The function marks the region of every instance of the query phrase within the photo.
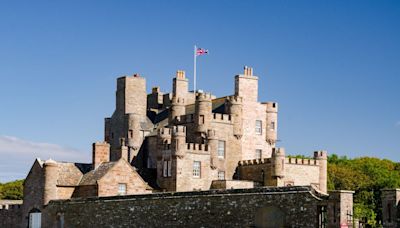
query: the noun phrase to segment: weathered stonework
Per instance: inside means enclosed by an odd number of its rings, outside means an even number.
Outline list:
[[[383,227],[392,228],[396,228],[400,227],[400,189],[382,189],[381,195],[382,203],[382,223]]]
[[[65,227],[121,227],[275,227],[318,227],[321,208],[326,207],[331,200],[328,196],[319,194],[309,187],[285,187],[283,188],[260,188],[225,190],[215,190],[196,192],[166,193],[157,193],[148,195],[117,197],[94,198],[83,200],[52,201],[43,211],[44,227],[56,227],[62,217]]]

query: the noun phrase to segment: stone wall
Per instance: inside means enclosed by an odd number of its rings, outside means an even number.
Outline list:
[[[17,204],[13,205],[0,205],[0,227],[2,228],[6,228],[19,227],[20,225],[22,214],[22,208],[20,204]]]
[[[400,189],[383,189],[382,192],[381,196],[382,200],[382,221],[383,227],[391,228],[400,227]]]
[[[53,201],[44,209],[42,222],[44,227],[56,227],[61,219],[64,223],[64,227],[106,227],[110,226],[117,227],[219,227],[250,227],[254,226],[275,227],[281,225],[288,227],[316,227],[318,223],[318,212],[322,205],[327,205],[327,196],[319,195],[310,187],[285,187],[283,188],[264,188],[202,191],[197,192],[163,193],[147,195],[124,196],[95,198],[83,200],[75,200]]]

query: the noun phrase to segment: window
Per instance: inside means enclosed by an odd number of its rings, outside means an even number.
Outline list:
[[[260,120],[256,120],[256,125],[255,130],[256,134],[257,134],[261,135],[262,133],[262,121]]]
[[[225,141],[218,141],[218,151],[217,151],[218,153],[218,157],[223,158],[225,157]]]
[[[167,176],[170,177],[171,177],[171,172],[172,162],[170,159],[167,163],[168,168],[167,171]]]
[[[275,131],[275,122],[271,122],[270,125],[270,129],[271,131]]]
[[[205,119],[204,115],[200,115],[199,118],[199,124],[204,124],[205,123]]]
[[[118,195],[126,195],[127,191],[127,185],[124,183],[120,183],[118,186]]]
[[[256,149],[256,159],[261,159],[262,157],[262,150],[260,149]]]
[[[223,171],[219,171],[218,174],[218,180],[225,180],[225,172]]]
[[[168,167],[168,161],[164,161],[163,164],[163,177],[167,177]]]
[[[201,174],[201,162],[199,161],[194,161],[193,166],[193,177],[195,177],[200,178]]]
[[[127,138],[133,138],[133,130],[129,130],[129,136],[128,134],[129,137]]]
[[[391,208],[391,204],[389,204],[391,203],[387,204],[387,213],[388,215],[387,222],[390,223],[392,222],[392,217],[391,213],[392,215]]]

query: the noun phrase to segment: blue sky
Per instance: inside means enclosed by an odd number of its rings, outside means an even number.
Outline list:
[[[103,140],[103,118],[111,115],[114,108],[116,77],[138,73],[146,77],[148,90],[158,84],[163,91],[170,91],[172,78],[178,68],[186,71],[191,79],[193,64],[192,53],[194,44],[209,49],[210,54],[198,59],[198,87],[219,96],[232,94],[234,75],[242,72],[244,65],[252,66],[259,77],[259,101],[279,101],[279,146],[286,148],[287,153],[310,155],[314,150],[325,149],[329,152],[351,157],[374,156],[399,161],[400,143],[400,1],[135,1],[0,1],[0,147],[0,182],[25,177],[35,157],[77,161],[90,161],[91,142]]]

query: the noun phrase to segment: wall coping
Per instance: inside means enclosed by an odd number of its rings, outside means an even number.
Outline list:
[[[311,186],[289,186],[287,187],[262,187],[242,189],[215,189],[203,191],[177,192],[163,192],[147,194],[132,195],[118,196],[96,197],[80,198],[75,198],[63,200],[53,200],[48,204],[77,203],[82,203],[94,201],[106,201],[104,202],[113,201],[135,200],[156,199],[170,198],[201,197],[220,196],[233,195],[245,195],[264,194],[269,195],[286,194],[290,194],[307,193],[311,195],[318,200],[328,197],[329,195],[321,194],[317,191]]]

